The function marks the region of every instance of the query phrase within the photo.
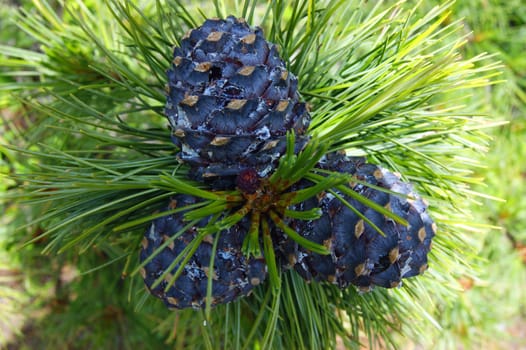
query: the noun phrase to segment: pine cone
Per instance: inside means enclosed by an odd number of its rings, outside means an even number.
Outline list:
[[[188,223],[183,221],[184,211],[155,219],[147,230],[144,237],[140,257],[141,262],[146,261],[164,242],[171,241],[166,247],[149,262],[145,266],[142,272],[146,286],[151,293],[164,301],[169,308],[205,308],[207,288],[210,273],[213,273],[211,306],[230,302],[251,292],[253,288],[263,282],[266,277],[267,271],[264,259],[251,258],[247,259],[241,252],[242,242],[248,231],[250,220],[246,217],[235,225],[228,229],[217,233],[219,237],[214,263],[214,268],[210,270],[210,260],[213,250],[213,244],[215,236],[207,236],[200,244],[194,254],[185,266],[182,273],[171,287],[165,292],[169,281],[181,264],[176,264],[161,283],[157,287],[151,288],[155,281],[167,270],[174,260],[197,236],[199,227],[205,227],[211,218],[202,219],[197,225],[179,233]],[[187,195],[176,195],[171,201],[170,209],[187,206],[198,202],[197,198]]]
[[[297,151],[302,148],[306,141],[304,134],[311,120],[305,104],[299,101],[296,77],[289,73],[279,56],[275,45],[266,41],[260,28],[251,28],[242,20],[231,16],[226,19],[209,19],[200,27],[192,30],[181,40],[181,47],[174,48],[174,59],[171,68],[167,71],[169,91],[165,111],[171,125],[174,143],[181,148],[178,158],[191,166],[191,176],[195,179],[209,183],[215,189],[233,188],[236,176],[242,170],[254,168],[262,178],[273,171],[286,148],[286,131],[293,130],[297,136]]]
[[[427,257],[436,228],[426,211],[427,205],[412,190],[411,186],[400,181],[397,176],[375,165],[366,163],[362,158],[350,158],[332,152],[321,162],[318,167],[328,170],[353,174],[361,181],[401,194],[395,195],[371,188],[363,184],[351,185],[354,191],[408,221],[409,226],[404,226],[368,207],[347,195],[338,192],[349,204],[378,227],[385,235],[381,234],[331,193],[322,193],[292,207],[296,210],[308,210],[314,208],[322,208],[322,217],[312,221],[289,219],[289,226],[306,238],[320,244],[327,246],[332,252],[328,255],[320,255],[308,251],[283,235],[277,246],[285,258],[285,264],[289,264],[306,280],[328,281],[344,288],[352,284],[363,290],[369,290],[376,286],[390,288],[400,286],[402,278],[407,278],[423,273],[427,268]],[[297,187],[302,188],[313,185],[303,179]]]

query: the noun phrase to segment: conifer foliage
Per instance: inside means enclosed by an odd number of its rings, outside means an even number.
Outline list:
[[[464,206],[478,195],[469,187],[481,181],[470,175],[488,141],[484,130],[496,123],[465,107],[465,92],[490,84],[497,68],[483,54],[467,60],[458,53],[464,43],[461,23],[450,19],[450,1],[420,14],[407,3],[332,0],[214,1],[205,9],[196,2],[177,0],[142,1],[100,0],[60,2],[32,0],[33,6],[19,9],[14,22],[33,42],[26,47],[0,45],[2,81],[0,90],[9,94],[9,106],[19,108],[23,122],[8,121],[13,141],[0,146],[0,151],[12,164],[7,175],[10,185],[2,199],[23,208],[15,221],[20,228],[6,237],[6,246],[15,247],[24,271],[37,281],[57,280],[45,300],[54,310],[35,328],[62,330],[48,341],[55,347],[112,348],[164,347],[208,349],[289,348],[334,348],[338,342],[355,349],[362,343],[396,345],[399,336],[424,342],[433,336],[438,312],[458,297],[459,276],[473,276],[474,248],[468,209]],[[67,282],[60,273],[68,269],[74,272]]]

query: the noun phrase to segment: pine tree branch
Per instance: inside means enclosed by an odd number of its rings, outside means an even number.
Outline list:
[[[172,340],[178,347],[191,343],[200,348],[217,348],[228,344],[237,349],[257,346],[283,348],[334,348],[338,336],[349,346],[358,347],[360,334],[366,334],[370,343],[395,344],[393,329],[417,340],[425,333],[425,326],[434,325],[435,305],[453,300],[458,296],[453,291],[458,276],[472,273],[470,250],[470,222],[463,203],[476,195],[469,186],[480,181],[470,175],[475,154],[484,150],[489,141],[483,129],[495,126],[495,122],[461,106],[463,99],[444,99],[492,83],[499,66],[484,55],[464,60],[459,53],[465,40],[459,22],[447,22],[452,2],[436,7],[419,17],[402,2],[387,6],[380,2],[372,5],[362,1],[284,1],[262,2],[248,0],[239,5],[229,1],[214,1],[214,6],[203,9],[183,1],[157,1],[149,7],[126,1],[93,1],[90,7],[80,1],[64,4],[64,15],[58,16],[48,1],[35,0],[35,13],[22,10],[17,18],[21,29],[41,44],[41,53],[9,47],[0,47],[6,58],[0,57],[0,62],[13,68],[21,82],[0,83],[0,90],[15,94],[38,116],[23,134],[24,147],[1,146],[17,155],[25,171],[8,175],[19,185],[4,198],[29,204],[31,218],[25,227],[42,226],[44,231],[35,238],[17,234],[18,243],[32,248],[41,240],[47,241],[43,252],[90,255],[102,251],[110,258],[86,260],[84,280],[101,277],[103,286],[112,284],[119,272],[132,271],[124,295],[139,308],[137,319],[148,315],[161,337],[168,337],[175,321],[178,335]],[[429,201],[440,230],[431,254],[433,272],[397,290],[376,290],[367,294],[322,283],[305,283],[294,271],[271,274],[272,283],[258,287],[250,297],[211,309],[209,300],[204,315],[188,309],[167,317],[146,298],[136,272],[150,260],[139,263],[132,261],[147,221],[186,209],[187,227],[194,225],[198,219],[232,209],[225,204],[243,200],[239,192],[225,193],[210,191],[186,179],[188,169],[177,162],[163,115],[165,72],[172,60],[172,45],[178,45],[185,32],[215,14],[229,14],[244,15],[251,24],[263,26],[267,39],[279,45],[280,53],[298,79],[302,95],[312,106],[311,141],[303,152],[296,155],[290,147],[271,181],[286,183],[285,188],[305,177],[315,182],[315,189],[300,191],[297,201],[313,196],[316,191],[336,189],[344,177],[323,176],[311,170],[326,151],[343,150],[352,155],[366,155],[370,160],[402,173]],[[200,205],[155,213],[170,195],[184,193],[204,198]],[[206,231],[170,267],[181,264],[169,284],[175,281]],[[207,227],[214,232],[231,224],[239,217],[225,217]],[[263,236],[265,256],[273,254],[267,234]],[[362,202],[381,213],[393,215],[370,201]],[[302,244],[324,254],[318,245],[300,240]],[[316,213],[294,213],[289,210],[286,214],[312,218]],[[297,239],[276,214],[282,229]]]

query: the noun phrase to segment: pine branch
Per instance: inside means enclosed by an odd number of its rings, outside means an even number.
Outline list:
[[[3,197],[29,205],[31,216],[25,227],[43,227],[43,232],[32,238],[18,232],[16,244],[40,248],[47,254],[85,255],[82,282],[101,278],[101,285],[114,285],[118,274],[131,275],[117,294],[139,308],[136,318],[148,317],[148,327],[155,325],[160,338],[168,338],[176,346],[251,348],[332,348],[340,337],[348,347],[359,347],[359,336],[364,333],[372,346],[380,341],[394,346],[393,330],[418,340],[434,322],[436,308],[456,298],[457,276],[471,274],[469,218],[462,203],[476,196],[469,186],[480,181],[471,177],[474,154],[484,150],[489,140],[483,131],[496,123],[461,106],[463,99],[444,102],[444,97],[491,84],[499,66],[483,55],[465,61],[459,53],[464,42],[459,21],[447,23],[452,3],[434,7],[420,18],[403,3],[367,5],[364,1],[242,1],[214,1],[214,6],[203,9],[179,0],[157,1],[149,7],[126,1],[93,1],[89,8],[81,1],[64,4],[62,17],[45,0],[34,0],[35,14],[22,9],[17,18],[20,27],[42,45],[42,52],[2,46],[0,62],[16,69],[14,74],[26,77],[19,82],[0,83],[0,90],[15,94],[38,116],[22,134],[23,147],[2,146],[17,156],[26,171],[8,176],[18,185]],[[140,278],[135,277],[141,266],[134,259],[146,224],[156,218],[184,210],[190,226],[201,218],[220,214],[242,200],[240,192],[214,192],[187,180],[188,169],[177,162],[163,115],[165,72],[172,59],[172,45],[178,45],[185,32],[213,15],[225,16],[230,13],[246,17],[250,24],[263,26],[268,40],[277,43],[290,71],[298,77],[301,93],[312,106],[311,140],[302,153],[294,154],[290,135],[288,151],[270,182],[283,184],[283,191],[304,177],[317,184],[298,193],[297,201],[304,200],[322,190],[339,191],[346,177],[324,176],[311,170],[326,151],[343,150],[352,155],[366,155],[372,161],[404,175],[428,200],[440,231],[431,254],[432,272],[398,290],[376,290],[367,294],[322,283],[307,284],[293,271],[279,273],[275,265],[269,264],[271,282],[258,287],[252,296],[210,309],[210,278],[206,311],[201,314],[189,309],[168,314],[145,296]],[[233,226],[239,218],[233,210],[230,215],[212,222],[172,265],[180,265],[170,282],[174,282],[204,234]],[[199,205],[155,213],[171,195],[185,193],[203,198]],[[282,229],[302,245],[324,254],[322,247],[299,236],[275,214],[269,214]],[[268,259],[274,253],[268,231],[262,224],[263,252]],[[313,219],[319,212],[288,212],[287,216]],[[393,215],[370,201],[361,201],[381,213]],[[108,259],[89,259],[102,251]],[[91,301],[107,290],[100,288]]]

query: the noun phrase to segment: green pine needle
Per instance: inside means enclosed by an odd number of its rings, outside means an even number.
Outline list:
[[[295,241],[302,246],[311,251],[318,254],[326,255],[330,253],[329,249],[322,245],[313,242],[305,238],[295,231],[288,226],[277,214],[270,210],[269,215],[272,221],[290,238]]]

